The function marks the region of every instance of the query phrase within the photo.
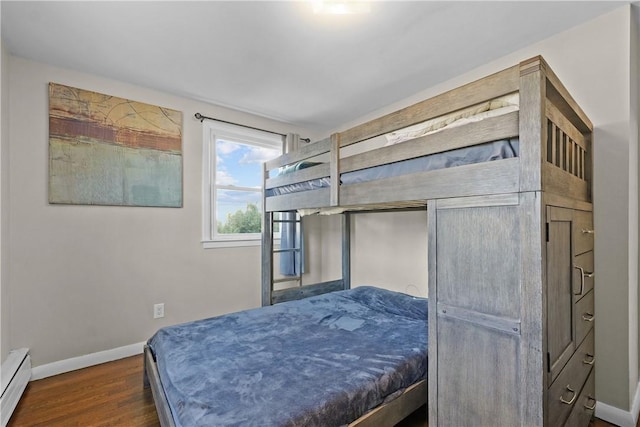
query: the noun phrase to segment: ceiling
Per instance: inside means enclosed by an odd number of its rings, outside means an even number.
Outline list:
[[[182,1],[102,2],[88,1],[56,2],[4,1],[0,4],[2,41],[11,54],[57,66],[72,69],[264,116],[317,131],[328,131],[476,67],[607,12],[628,2],[592,1],[491,2],[375,1],[369,3],[370,13],[355,15],[316,15],[307,1]]]

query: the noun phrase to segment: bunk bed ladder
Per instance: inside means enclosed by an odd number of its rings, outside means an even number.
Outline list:
[[[302,219],[296,211],[288,212],[265,212],[264,221],[262,243],[263,244],[262,259],[263,266],[262,271],[262,306],[274,304],[274,285],[287,282],[297,282],[297,287],[302,287],[302,274],[304,265],[303,248],[303,237],[294,238],[289,247],[276,249],[274,242],[274,236],[275,224],[279,224],[281,233],[283,226],[289,224],[296,228],[294,236],[303,236],[304,232]],[[286,276],[276,279],[274,272],[274,260],[275,254],[294,254],[293,259],[293,267],[294,275]],[[281,215],[276,220],[276,214]]]
[[[310,285],[304,285],[302,279],[304,263],[304,230],[302,218],[294,211],[289,212],[264,212],[262,247],[262,305],[264,306],[293,299],[297,299],[318,294],[340,290],[350,289],[350,214],[346,212],[342,214],[342,239],[341,243],[342,255],[342,275],[341,279]],[[274,224],[294,224],[297,228],[296,232],[301,237],[295,240],[292,246],[285,248],[276,248],[274,242]],[[293,261],[297,264],[294,269],[295,275],[275,278],[274,265],[275,254],[292,254],[301,254],[297,257],[293,256]],[[279,290],[274,290],[274,285],[286,282],[297,282],[297,286]],[[279,213],[281,217],[276,219],[275,215]]]
[[[293,259],[291,264],[294,273],[275,280],[272,273],[272,286],[278,283],[297,282],[298,287],[302,287],[302,274],[304,269],[303,242],[303,237],[304,233],[302,219],[296,211],[289,212],[280,212],[282,218],[275,219],[271,217],[272,224],[276,224],[280,224],[281,240],[281,245],[280,249],[275,249],[272,245],[272,261],[274,254],[278,253],[282,255],[293,255]],[[289,232],[282,229],[287,225],[295,227],[291,237],[293,241],[289,243],[288,247],[284,248],[282,247],[284,239],[283,232]],[[272,225],[272,229],[276,228]]]
[[[263,215],[262,230],[262,237],[261,260],[262,264],[261,289],[261,302],[262,306],[271,305],[273,285],[273,249],[274,245],[273,232],[273,212],[269,212],[265,210]]]

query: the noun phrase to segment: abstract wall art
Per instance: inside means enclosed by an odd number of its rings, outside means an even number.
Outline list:
[[[116,97],[54,83],[49,83],[49,202],[53,204],[66,204],[131,206],[182,207],[182,112]]]

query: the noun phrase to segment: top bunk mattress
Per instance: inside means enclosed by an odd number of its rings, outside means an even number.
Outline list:
[[[448,151],[360,170],[340,174],[340,182],[345,185],[376,180],[414,173],[447,168],[516,157],[519,155],[519,138],[511,138]],[[282,186],[266,190],[266,196],[274,196],[330,187],[330,178],[326,177]],[[312,166],[316,163],[307,163],[303,162],[296,166],[296,169]]]
[[[340,174],[340,184],[352,184],[409,174],[515,157],[518,157],[519,145],[518,137],[461,148],[388,164]],[[437,117],[384,135],[386,146],[392,145],[467,124],[507,114],[519,110],[519,93],[513,93]],[[330,178],[326,177],[298,183],[286,185],[266,190],[266,197],[330,187]],[[297,164],[282,168],[278,172],[278,176],[304,168],[313,166],[319,163],[303,161]]]
[[[427,377],[427,300],[373,287],[359,287],[351,290],[341,291],[160,329],[148,342],[157,363],[159,374],[176,426],[319,426],[348,424],[382,403],[394,399],[403,389]]]

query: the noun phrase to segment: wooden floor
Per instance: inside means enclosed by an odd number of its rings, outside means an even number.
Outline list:
[[[159,424],[150,389],[144,389],[142,385],[143,371],[143,359],[140,355],[28,383],[29,384],[7,427],[30,426],[41,426],[88,427],[92,426],[133,427],[155,427]],[[426,408],[422,407],[396,427],[427,427]],[[589,427],[606,427],[612,425],[597,419]]]
[[[141,355],[30,382],[7,427],[28,426],[83,426],[141,426],[154,427],[160,425],[157,416],[150,389],[143,389],[143,359]]]

